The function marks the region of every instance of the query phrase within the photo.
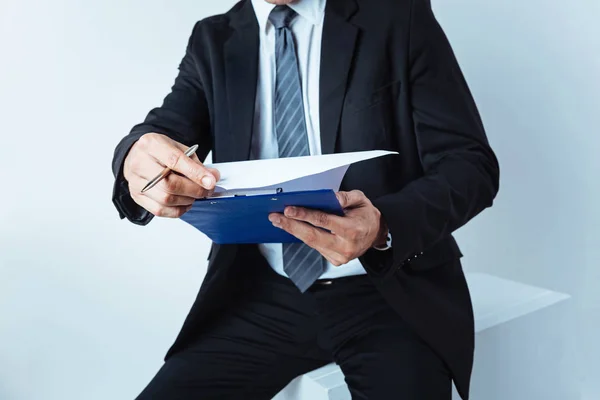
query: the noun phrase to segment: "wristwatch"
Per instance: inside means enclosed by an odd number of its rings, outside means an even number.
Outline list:
[[[390,232],[388,232],[385,245],[381,246],[373,246],[373,248],[379,251],[386,251],[392,248],[392,237]]]

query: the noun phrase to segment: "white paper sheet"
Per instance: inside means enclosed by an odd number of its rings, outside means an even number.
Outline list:
[[[332,154],[328,155],[259,160],[225,163],[218,163],[206,166],[218,169],[221,175],[221,179],[217,184],[215,193],[249,190],[282,188],[285,192],[294,191],[328,189],[337,191],[346,172],[350,165],[357,162],[397,153],[388,151],[377,150],[372,151]]]

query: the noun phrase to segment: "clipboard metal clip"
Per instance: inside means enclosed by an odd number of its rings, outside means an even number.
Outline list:
[[[283,193],[283,188],[278,188],[274,189],[254,189],[234,190],[226,191],[215,193],[207,199],[214,199],[230,197],[243,197],[247,196],[270,195],[274,195]]]

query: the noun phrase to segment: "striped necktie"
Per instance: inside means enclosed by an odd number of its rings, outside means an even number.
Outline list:
[[[304,112],[301,83],[293,34],[288,26],[297,15],[296,12],[287,6],[276,6],[270,14],[269,19],[276,31],[275,53],[276,57],[276,83],[274,99],[274,122],[277,138],[280,158],[310,155],[309,145]],[[325,261],[319,252],[303,243],[283,243],[283,259],[284,271],[301,292],[305,292],[323,273],[325,269]]]

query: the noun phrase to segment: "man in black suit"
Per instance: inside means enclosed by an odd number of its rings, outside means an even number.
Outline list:
[[[498,190],[499,168],[474,102],[450,46],[427,0],[242,0],[229,12],[196,23],[170,95],[117,145],[112,167],[116,178],[113,200],[122,217],[144,226],[155,216],[180,217],[196,199],[206,196],[219,180],[219,172],[201,164],[211,150],[214,162],[384,149],[400,153],[356,164],[348,170],[338,197],[346,213],[340,218],[315,211],[289,208],[284,214],[268,216],[273,224],[303,240],[299,245],[212,245],[207,274],[196,300],[163,366],[138,399],[270,399],[294,377],[334,361],[341,366],[354,399],[450,399],[452,379],[464,399],[468,397],[474,342],[472,306],[460,261],[462,255],[451,233],[491,205]],[[143,195],[139,189],[166,165],[177,172]],[[197,157],[185,158],[182,150],[197,142],[200,146]]]

